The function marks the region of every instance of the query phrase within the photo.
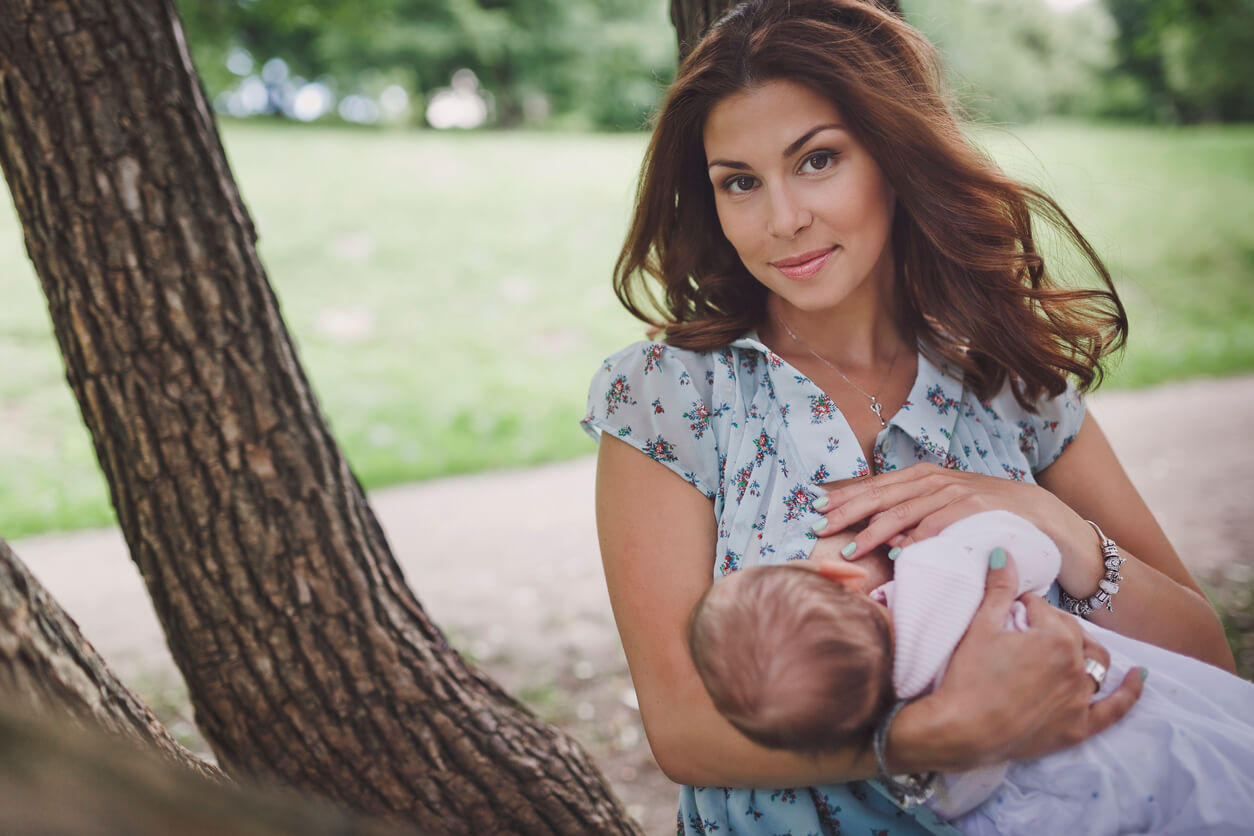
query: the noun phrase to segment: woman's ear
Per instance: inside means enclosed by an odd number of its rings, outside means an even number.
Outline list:
[[[855,592],[860,592],[864,581],[867,577],[867,571],[857,564],[844,561],[817,561],[812,564],[812,569],[829,580],[838,583]]]

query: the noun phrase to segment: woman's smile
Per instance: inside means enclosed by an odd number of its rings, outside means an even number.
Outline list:
[[[792,279],[807,279],[818,273],[838,248],[834,246],[830,248],[815,250],[794,257],[782,259],[770,262],[771,265],[786,276]]]

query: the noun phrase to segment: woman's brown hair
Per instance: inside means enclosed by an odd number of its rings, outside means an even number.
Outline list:
[[[661,110],[643,163],[632,224],[615,268],[615,292],[630,312],[664,332],[670,345],[701,350],[718,349],[762,323],[767,290],[747,272],[720,228],[706,166],[702,132],[709,112],[724,98],[772,80],[802,82],[840,107],[844,122],[877,162],[898,197],[892,233],[899,326],[932,356],[961,368],[966,384],[981,400],[991,398],[1011,376],[1018,401],[1028,407],[1044,393],[1059,394],[1072,374],[1083,391],[1102,379],[1100,360],[1126,342],[1128,320],[1108,272],[1095,251],[1051,198],[1008,177],[964,136],[950,106],[934,47],[907,23],[866,0],[750,0],[734,8],[714,26],[684,62]],[[1063,288],[1047,272],[1033,232],[1033,220],[1047,222],[1078,248],[1105,286],[1101,289]]]

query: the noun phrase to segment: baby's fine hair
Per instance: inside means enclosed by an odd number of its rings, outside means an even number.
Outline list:
[[[854,742],[867,743],[875,724],[892,703],[892,642],[888,621],[865,595],[858,594],[804,566],[789,564],[743,569],[715,583],[698,602],[689,620],[688,641],[693,661],[717,709],[748,738],[766,747],[811,753],[833,750]]]

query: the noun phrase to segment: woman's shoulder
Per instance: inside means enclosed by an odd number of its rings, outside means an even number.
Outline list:
[[[630,344],[608,356],[602,363],[602,371],[634,372],[644,375],[652,374],[668,367],[682,368],[687,370],[713,368],[720,350],[704,351],[677,347],[662,341],[642,340]]]
[[[1025,406],[1015,394],[1019,385],[1015,380],[1008,378],[993,397],[981,403],[1005,420],[1012,422],[1027,421],[1036,422],[1062,420],[1068,412],[1082,415],[1084,408],[1084,399],[1073,381],[1068,380],[1064,389],[1055,395],[1044,391],[1034,400],[1030,400]]]
[[[716,365],[725,361],[720,353],[678,348],[659,341],[640,341],[609,355],[594,375],[588,393],[587,411],[581,424],[594,438],[607,433],[629,444],[677,473],[708,496],[714,498],[719,488],[720,457],[717,439],[727,407],[711,407]]]
[[[1070,379],[1064,390],[1056,394],[1046,392],[1024,406],[1015,395],[1016,382],[1008,379],[994,397],[979,403],[983,410],[1011,428],[1018,439],[1018,446],[1027,458],[1030,469],[1034,472],[1045,469],[1060,455],[1075,437],[1084,420],[1086,408],[1083,395]]]
[[[752,333],[725,345],[712,349],[694,349],[675,346],[665,342],[645,340],[633,343],[608,356],[593,377],[593,388],[618,381],[630,384],[638,381],[641,385],[693,387],[706,395],[717,380],[737,380],[743,373],[754,374],[762,358],[779,361]]]

